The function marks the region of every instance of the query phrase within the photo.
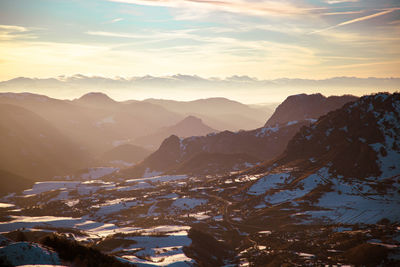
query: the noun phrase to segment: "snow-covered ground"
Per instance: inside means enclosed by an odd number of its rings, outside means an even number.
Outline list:
[[[377,193],[373,186],[376,184],[375,179],[366,180],[361,186],[355,186],[343,180],[332,178],[330,180],[333,184],[333,190],[330,192],[326,192],[319,200],[317,206],[318,206],[324,209],[320,211],[309,211],[308,214],[315,218],[319,218],[328,219],[335,222],[342,223],[365,223],[372,224],[377,222],[382,218],[386,218],[392,221],[400,221],[400,196],[395,187],[388,189],[385,194]]]
[[[0,248],[0,258],[3,257],[11,264],[14,266],[28,266],[39,265],[43,266],[45,265],[50,266],[61,265],[61,262],[59,258],[57,253],[51,251],[35,243],[23,242],[14,242]]]
[[[52,182],[54,181],[51,181],[47,182],[39,182],[35,183],[32,189],[25,190],[23,193],[26,195],[40,194],[41,193],[53,190],[62,189],[60,188],[71,189],[75,189],[81,182],[62,181]]]
[[[16,206],[14,204],[6,203],[0,203],[0,208],[10,208]]]
[[[290,177],[290,174],[286,173],[280,173],[276,174],[271,174],[261,178],[254,184],[252,185],[248,191],[249,196],[250,195],[260,195],[264,194],[267,190],[277,188],[275,187],[279,184],[284,184],[285,180],[289,177]]]
[[[175,266],[191,266],[193,260],[184,255],[182,248],[191,244],[191,240],[186,236],[190,226],[172,225],[158,225],[150,228],[136,227],[128,222],[118,220],[118,216],[126,210],[136,207],[149,207],[146,216],[159,216],[159,212],[153,211],[159,209],[157,205],[159,200],[171,203],[171,208],[165,212],[170,212],[174,213],[183,210],[190,210],[207,203],[207,200],[198,198],[186,198],[167,190],[164,194],[159,193],[155,196],[150,196],[152,191],[157,192],[159,187],[172,186],[182,184],[182,180],[188,179],[187,175],[166,175],[127,180],[122,182],[105,182],[101,180],[69,181],[51,181],[35,183],[31,189],[25,190],[21,196],[15,197],[23,199],[23,203],[42,204],[63,203],[70,208],[80,210],[82,205],[86,205],[88,201],[93,201],[86,215],[81,217],[57,216],[37,216],[9,215],[7,221],[0,222],[0,233],[6,233],[21,229],[27,229],[24,231],[52,231],[57,228],[66,231],[70,230],[76,240],[82,242],[90,242],[107,238],[113,238],[114,234],[133,235],[124,238],[138,243],[127,247],[121,247],[114,250],[123,260],[134,263],[140,266],[170,265]],[[200,213],[194,213],[193,216],[200,220],[210,217]],[[1,203],[0,208],[13,208],[15,204]],[[143,195],[137,192],[148,192]],[[93,176],[97,172],[92,172]]]
[[[131,233],[140,230],[140,228],[134,227],[119,227],[114,224],[98,222],[85,218],[60,217],[48,216],[10,216],[11,220],[6,222],[0,222],[0,233],[4,233],[17,230],[23,228],[29,229],[36,228],[45,228],[49,227],[56,228],[66,228],[80,230],[84,231],[88,236],[86,237],[82,237],[78,240],[85,240],[88,238],[96,238],[108,236],[108,235],[118,233]]]
[[[193,260],[189,258],[184,254],[182,250],[183,246],[187,246],[191,244],[191,240],[188,238],[186,233],[174,235],[166,236],[140,236],[128,238],[129,239],[138,242],[128,247],[120,248],[123,252],[128,254],[122,257],[129,260],[134,263],[142,263],[164,266],[175,263],[176,265],[179,261],[182,265],[180,266],[192,266],[186,263],[193,263]],[[135,253],[129,253],[139,250],[137,249],[142,249]],[[141,255],[142,259],[136,258]],[[149,259],[144,262],[143,258]],[[134,256],[129,254],[134,254]],[[114,250],[118,251],[119,249]]]

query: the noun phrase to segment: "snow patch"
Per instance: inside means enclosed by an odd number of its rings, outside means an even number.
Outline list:
[[[0,203],[0,208],[8,208],[15,207],[15,205],[14,204],[6,203]]]
[[[247,194],[252,195],[260,195],[264,194],[267,190],[271,189],[276,188],[278,184],[282,184],[284,183],[286,179],[290,177],[290,174],[286,173],[279,173],[277,174],[271,174],[263,177],[259,179],[256,183],[251,186],[247,193]]]
[[[263,137],[267,136],[272,133],[275,133],[279,131],[279,127],[280,126],[276,125],[273,127],[267,126],[260,129],[260,131],[259,129],[255,135],[257,137]]]

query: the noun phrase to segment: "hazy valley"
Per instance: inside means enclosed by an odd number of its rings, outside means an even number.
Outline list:
[[[213,98],[187,102],[159,100],[131,101],[118,102],[101,93],[90,93],[74,100],[60,100],[29,93],[1,93],[0,98],[1,159],[0,256],[3,265],[46,264],[85,266],[168,266],[230,266],[335,265],[398,266],[400,257],[400,95],[385,93],[356,97],[347,95],[326,97],[320,94],[290,96],[269,113],[264,109],[221,98]]]

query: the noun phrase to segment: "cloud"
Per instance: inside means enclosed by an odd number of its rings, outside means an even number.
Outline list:
[[[338,12],[334,12],[322,13],[322,15],[343,15],[356,14],[360,14],[366,11],[363,10],[359,10],[361,11],[348,11]]]
[[[21,34],[21,33],[25,33],[29,31],[27,28],[19,26],[13,25],[0,25],[0,40],[3,41],[7,41],[15,39],[22,35]],[[24,35],[24,37],[27,37],[27,35]]]
[[[398,10],[400,10],[400,8],[389,8],[391,9],[386,9],[383,11],[370,15],[361,17],[351,20],[345,21],[330,27],[319,30],[314,31],[309,34],[312,34],[318,33],[333,29],[350,24],[368,20],[374,18],[388,14]]]
[[[127,3],[140,5],[155,6],[171,7],[183,9],[188,9],[195,8],[199,12],[201,12],[199,8],[203,10],[213,10],[230,12],[235,13],[240,13],[250,15],[256,15],[260,16],[264,15],[281,16],[308,14],[317,8],[302,7],[296,6],[286,1],[255,1],[233,0],[228,1],[220,0],[222,1],[214,0],[108,0],[114,2]]]
[[[19,26],[11,25],[0,25],[0,31],[17,32],[23,32],[28,31],[27,28]]]
[[[359,2],[359,0],[329,0],[325,1],[326,3],[331,4],[338,4],[352,2]]]
[[[87,31],[86,34],[98,36],[110,37],[125,38],[134,38],[132,39],[139,38],[150,38],[150,36],[133,34],[127,33],[108,32],[102,31]]]
[[[125,19],[121,18],[116,18],[112,20],[111,19],[111,23],[114,23],[119,22]]]

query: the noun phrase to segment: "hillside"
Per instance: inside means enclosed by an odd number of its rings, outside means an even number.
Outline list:
[[[32,187],[34,183],[34,181],[18,175],[16,175],[7,171],[3,170],[0,169],[0,195],[4,195],[21,191]]]
[[[297,220],[324,220],[345,223],[375,223],[384,218],[394,221],[400,221],[399,212],[392,212],[399,206],[400,202],[398,191],[400,187],[400,94],[380,94],[362,97],[359,101],[347,104],[340,109],[329,113],[310,126],[302,128],[288,144],[287,148],[281,156],[275,160],[254,168],[250,173],[267,173],[264,177],[260,179],[249,188],[246,194],[257,196],[266,205],[265,216],[268,214],[270,205],[288,205],[294,210],[301,213]]]
[[[108,162],[115,163],[120,163],[120,164],[128,166],[138,162],[142,160],[146,157],[151,153],[150,151],[138,146],[130,144],[124,144],[116,147],[104,153],[100,159],[106,163]]]
[[[45,96],[26,93],[2,93],[0,96],[0,103],[5,103],[23,107],[32,111],[48,121],[69,138],[77,143],[94,157],[99,157],[106,151],[121,144],[128,143],[135,138],[152,133],[156,129],[175,124],[183,118],[182,116],[169,111],[159,106],[148,103],[137,101],[127,104],[115,101],[103,94],[99,93],[90,93],[74,101],[53,99]]]
[[[70,139],[62,133],[48,121],[28,110],[22,107],[6,104],[0,104],[0,169],[2,169],[29,178],[40,178],[49,177],[62,174],[85,166],[89,163],[89,158],[86,152]]]

